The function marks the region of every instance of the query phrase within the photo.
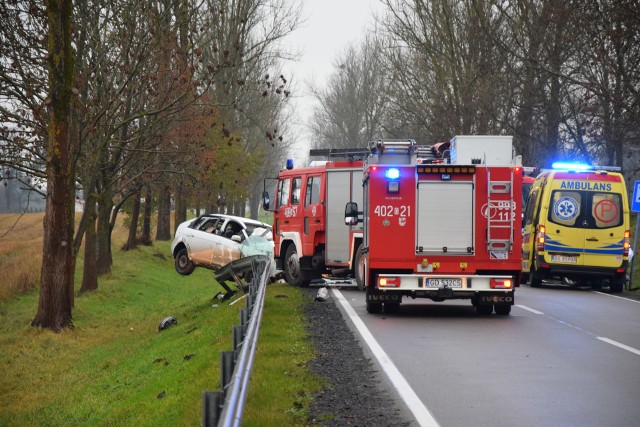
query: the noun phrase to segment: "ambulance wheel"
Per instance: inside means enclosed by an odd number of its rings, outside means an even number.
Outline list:
[[[376,302],[371,302],[367,301],[366,304],[366,309],[367,313],[372,314],[378,314],[382,312],[382,307],[383,309],[382,303]]]
[[[495,305],[494,308],[497,315],[509,315],[511,311],[511,305]]]
[[[609,286],[610,293],[621,293],[623,290],[626,279],[623,275],[621,278],[614,278],[610,280],[610,288]]]
[[[478,314],[483,315],[489,315],[492,313],[493,309],[493,305],[491,304],[487,305],[480,305],[476,306],[476,307]]]
[[[533,288],[537,288],[542,286],[542,280],[538,274],[536,274],[536,271],[532,271],[529,275],[529,286]]]
[[[294,244],[288,245],[285,255],[284,264],[284,268],[285,278],[288,283],[294,286],[301,286],[303,282],[302,275],[299,262],[299,258]]]
[[[365,267],[364,262],[364,257],[362,251],[362,245],[360,245],[356,251],[355,260],[355,266],[354,270],[357,287],[359,291],[365,291],[364,274]]]

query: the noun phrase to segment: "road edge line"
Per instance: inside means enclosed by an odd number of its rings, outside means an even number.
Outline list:
[[[439,425],[433,415],[423,403],[397,368],[393,362],[382,348],[352,307],[337,288],[332,288],[332,292],[340,303],[351,321],[358,331],[360,335],[371,351],[401,398],[415,418],[418,424],[423,427],[434,427]]]

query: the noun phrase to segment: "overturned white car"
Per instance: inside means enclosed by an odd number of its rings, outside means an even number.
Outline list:
[[[250,255],[273,253],[273,242],[271,226],[256,220],[223,214],[206,214],[194,219],[183,222],[178,227],[170,249],[174,258],[176,271],[182,275],[190,275],[197,266],[215,270],[231,262]]]

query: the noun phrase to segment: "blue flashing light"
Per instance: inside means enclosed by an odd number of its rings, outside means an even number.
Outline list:
[[[289,158],[286,162],[286,169],[289,170],[293,169],[293,159]]]
[[[552,169],[567,170],[565,169],[572,170],[581,171],[592,170],[593,166],[587,164],[579,163],[570,163],[560,162],[556,162],[552,164]]]
[[[399,179],[400,175],[400,172],[398,168],[390,168],[385,171],[385,177],[390,180],[395,180]]]

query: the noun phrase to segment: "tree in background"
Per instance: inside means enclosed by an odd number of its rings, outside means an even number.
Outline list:
[[[47,38],[48,54],[49,96],[46,101],[51,111],[48,130],[46,169],[47,173],[47,199],[44,226],[43,257],[38,310],[31,325],[50,329],[57,331],[72,325],[72,317],[75,259],[73,253],[74,216],[75,204],[75,172],[73,155],[74,151],[72,93],[74,77],[75,56],[72,47],[72,3],[64,0],[48,0],[46,5],[48,28]]]
[[[313,148],[345,148],[364,147],[376,137],[381,137],[390,92],[387,87],[393,75],[382,62],[380,46],[374,36],[367,36],[360,46],[351,46],[335,60],[335,70],[330,77],[325,88],[312,87],[312,92],[317,102],[310,125]]]

